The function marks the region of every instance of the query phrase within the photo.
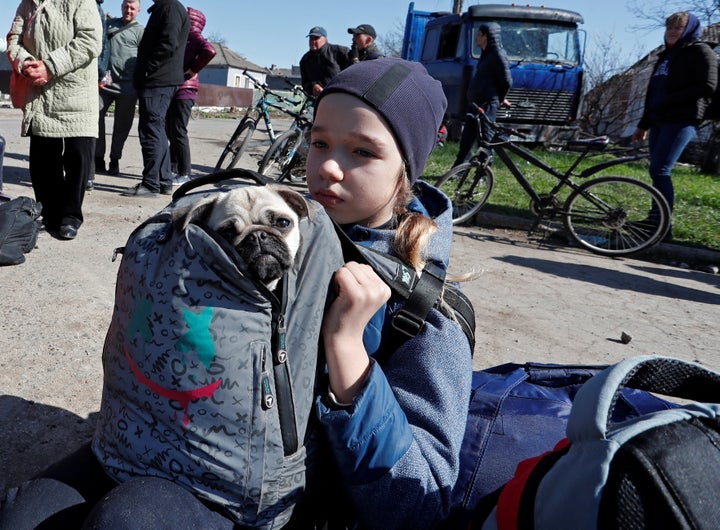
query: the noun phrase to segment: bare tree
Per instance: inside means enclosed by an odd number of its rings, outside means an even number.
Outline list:
[[[400,57],[402,53],[402,49],[404,37],[405,25],[404,21],[397,21],[394,26],[393,30],[385,34],[378,36],[377,44],[386,56],[391,57]]]
[[[207,35],[207,39],[211,42],[220,44],[226,46],[227,44],[227,39],[222,35],[216,32],[212,32]]]
[[[643,30],[656,29],[663,26],[668,15],[680,11],[690,11],[694,13],[705,26],[720,21],[720,2],[717,0],[657,0],[653,2],[649,2],[646,0],[628,0],[627,8],[638,19],[643,19],[645,21],[634,26],[635,29]]]
[[[587,135],[608,135],[616,139],[626,136],[637,119],[634,110],[642,106],[643,89],[641,85],[645,83],[645,76],[639,75],[643,62],[641,61],[628,70],[627,55],[614,41],[614,35],[608,35],[595,37],[593,46],[588,49],[585,59],[585,81],[586,87],[584,99],[579,119],[581,130]],[[635,54],[639,60],[641,54]]]

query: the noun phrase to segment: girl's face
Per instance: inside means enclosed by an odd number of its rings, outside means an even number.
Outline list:
[[[322,205],[333,220],[340,224],[359,224],[369,227],[381,226],[392,218],[395,201],[399,188],[403,164],[400,148],[385,121],[378,112],[355,96],[343,93],[334,93],[324,97],[316,113],[312,129],[307,164],[307,181],[310,195]]]

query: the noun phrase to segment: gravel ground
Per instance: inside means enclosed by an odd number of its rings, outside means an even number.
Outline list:
[[[720,343],[716,329],[720,316],[720,276],[640,260],[603,258],[547,240],[528,239],[522,231],[473,227],[455,230],[453,262],[455,272],[477,271],[479,278],[463,286],[477,308],[478,337],[474,363],[479,367],[509,362],[609,363],[636,354],[661,353],[697,361],[720,371]],[[94,427],[102,386],[101,352],[113,306],[117,262],[111,261],[113,249],[123,245],[133,228],[168,203],[169,197],[142,199],[120,197],[119,192],[140,179],[141,162],[139,145],[135,133],[128,139],[119,177],[96,176],[96,189],[87,194],[84,208],[86,220],[75,241],[59,241],[44,233],[23,265],[0,268],[0,487],[0,491],[23,480],[87,440]],[[32,196],[27,169],[28,139],[19,137],[20,111],[0,109],[0,134],[6,137],[5,193]],[[194,169],[199,174],[210,172],[237,121],[205,119],[190,122]],[[242,163],[251,167],[264,149],[259,144]],[[701,259],[720,264],[718,253],[710,253]],[[633,337],[627,345],[620,340],[623,331]]]

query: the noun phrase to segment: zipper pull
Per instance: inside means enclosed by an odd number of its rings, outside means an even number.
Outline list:
[[[277,340],[277,345],[275,355],[275,363],[280,364],[285,363],[287,359],[286,340],[286,329],[283,314],[278,314],[278,321],[277,333],[278,337]]]
[[[272,392],[272,389],[270,381],[270,375],[266,368],[266,350],[263,346],[262,357],[262,366],[261,383],[262,403],[263,409],[267,410],[273,407],[275,403],[275,398]]]

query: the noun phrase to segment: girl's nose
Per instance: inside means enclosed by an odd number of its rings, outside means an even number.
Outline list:
[[[335,181],[338,182],[343,180],[344,176],[341,165],[337,159],[331,156],[329,156],[323,160],[319,167],[319,175],[325,180]]]

